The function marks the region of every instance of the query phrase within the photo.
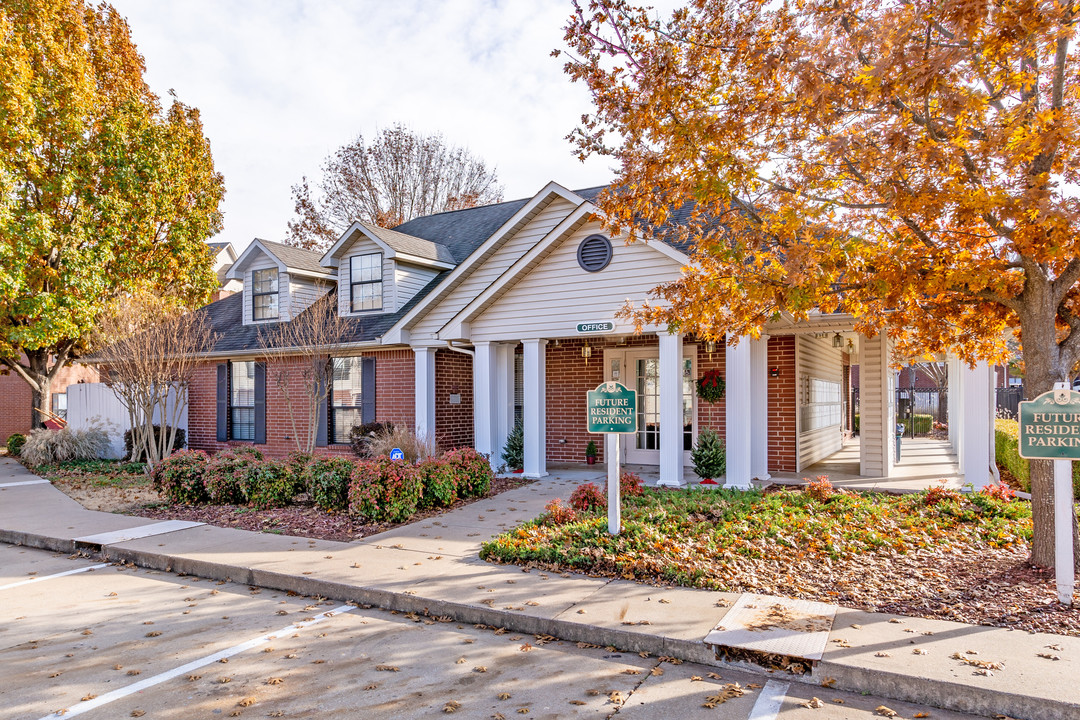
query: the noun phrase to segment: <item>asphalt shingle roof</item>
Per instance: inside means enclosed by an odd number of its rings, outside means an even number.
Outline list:
[[[369,232],[376,236],[396,252],[445,263],[456,264],[453,256],[448,247],[441,243],[392,230],[365,223],[359,223]]]
[[[328,269],[320,265],[321,252],[298,248],[277,242],[260,239],[258,241],[272,254],[289,268],[325,275],[331,273]]]

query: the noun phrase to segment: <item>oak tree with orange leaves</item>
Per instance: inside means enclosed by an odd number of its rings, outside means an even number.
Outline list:
[[[680,230],[694,242],[693,263],[681,280],[657,288],[658,302],[633,310],[640,322],[665,323],[708,338],[754,336],[782,311],[804,319],[812,310],[850,312],[862,333],[888,332],[902,357],[953,350],[966,361],[1003,359],[1007,328],[1020,333],[1029,398],[1070,377],[1080,358],[1080,205],[1077,201],[1080,70],[1074,40],[1078,9],[1073,2],[1032,0],[696,0],[666,18],[622,0],[594,0],[576,7],[567,28],[567,72],[590,89],[595,107],[571,136],[581,157],[610,155],[621,167],[617,181],[599,202],[613,228],[661,228],[674,210],[692,202],[691,220]],[[1053,565],[1053,488],[1050,461],[1032,462],[1033,562]]]

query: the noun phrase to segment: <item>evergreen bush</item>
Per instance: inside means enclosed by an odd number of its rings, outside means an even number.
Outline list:
[[[405,522],[416,512],[423,493],[423,482],[419,468],[407,462],[393,461],[386,457],[380,457],[374,460],[357,462],[349,488],[349,514],[362,517],[370,522]]]
[[[285,463],[273,460],[263,460],[248,467],[241,481],[243,493],[250,505],[261,510],[288,506],[295,494],[288,467]]]
[[[209,498],[204,481],[209,459],[204,451],[179,450],[161,461],[151,472],[152,487],[172,503],[187,504],[193,505],[207,502]]]
[[[477,497],[485,495],[490,489],[494,476],[489,460],[472,448],[465,447],[452,450],[443,454],[440,460],[453,468],[455,474],[457,491],[460,497]]]
[[[254,466],[260,463],[263,459],[262,453],[257,449],[249,447],[237,447],[220,451],[210,458],[207,468],[204,482],[210,502],[220,505],[241,504],[248,500],[245,493],[247,476]]]
[[[9,455],[14,456],[20,455],[21,450],[26,441],[26,437],[20,433],[13,433],[7,438],[6,445]]]
[[[348,509],[350,481],[357,464],[347,458],[337,457],[319,457],[310,462],[305,471],[306,485],[312,500],[318,508],[328,511],[344,511]]]
[[[523,469],[524,459],[524,435],[522,423],[517,422],[508,436],[502,452],[501,457],[508,468],[515,471]]]
[[[449,507],[458,499],[457,478],[456,468],[444,461],[429,459],[419,465],[423,486],[423,492],[419,508]]]
[[[707,428],[699,433],[697,442],[691,451],[690,457],[695,473],[703,479],[714,479],[723,476],[726,472],[726,448],[723,440],[714,430]]]

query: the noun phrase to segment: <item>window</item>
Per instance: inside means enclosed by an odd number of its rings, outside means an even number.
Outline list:
[[[252,278],[253,320],[278,319],[278,271],[275,269],[253,270]]]
[[[331,422],[331,442],[346,444],[350,442],[350,433],[353,426],[362,424],[363,395],[362,372],[362,358],[358,357],[332,358],[332,381],[330,391],[330,404],[332,409]]]
[[[231,440],[255,441],[255,362],[251,361],[230,363],[230,392]]]
[[[803,374],[802,379],[801,427],[800,432],[807,432],[833,426],[839,426],[841,421],[841,383],[809,376]]]
[[[382,309],[382,253],[376,253],[350,257],[350,268],[351,312],[358,312]]]
[[[67,398],[66,393],[54,393],[51,397],[51,410],[54,415],[66,419],[67,413]]]

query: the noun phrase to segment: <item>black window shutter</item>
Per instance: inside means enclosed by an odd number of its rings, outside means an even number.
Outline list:
[[[216,426],[216,440],[223,442],[228,440],[229,390],[228,386],[229,374],[229,363],[222,363],[217,365],[216,403],[217,407]]]
[[[375,357],[363,357],[361,371],[362,403],[361,422],[366,424],[375,421],[376,399],[376,388]]]
[[[255,421],[254,444],[266,444],[266,406],[265,399],[266,377],[266,364],[262,362],[256,362],[254,368],[254,396],[254,409]]]
[[[316,423],[317,423],[316,434],[316,446],[323,447],[328,445],[329,416],[328,409],[332,401],[331,393],[328,388],[328,374],[333,373],[332,365],[328,364],[327,369],[318,380],[319,385],[318,393],[321,397],[325,392],[325,401],[318,405]]]

